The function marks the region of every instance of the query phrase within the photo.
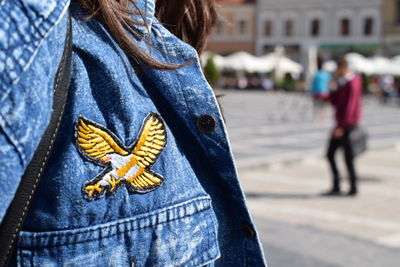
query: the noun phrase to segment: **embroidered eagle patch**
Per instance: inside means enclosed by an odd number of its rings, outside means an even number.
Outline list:
[[[76,142],[78,149],[83,156],[90,161],[105,168],[101,173],[91,180],[85,183],[82,189],[85,196],[88,200],[94,200],[103,196],[107,192],[113,192],[120,186],[124,184],[130,191],[138,193],[147,193],[159,187],[163,183],[164,178],[150,169],[155,163],[166,145],[167,139],[165,125],[160,115],[155,113],[150,113],[145,119],[139,133],[137,141],[129,147],[125,147],[119,139],[108,129],[82,116],[79,117],[75,131]]]

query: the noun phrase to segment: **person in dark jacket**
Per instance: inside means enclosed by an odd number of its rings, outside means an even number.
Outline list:
[[[351,145],[350,138],[350,134],[356,127],[360,121],[362,110],[361,104],[362,92],[362,81],[360,76],[354,73],[349,70],[348,63],[344,60],[339,60],[337,63],[337,70],[333,88],[329,99],[335,110],[335,115],[336,125],[332,133],[328,146],[327,157],[331,168],[333,181],[332,188],[326,195],[338,195],[341,193],[340,182],[340,176],[335,159],[335,155],[338,148],[342,147],[344,151],[345,161],[349,175],[350,187],[349,195],[353,196],[357,194],[357,177],[354,162],[354,156]]]

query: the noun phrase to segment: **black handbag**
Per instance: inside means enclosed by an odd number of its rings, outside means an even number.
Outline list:
[[[352,148],[353,156],[356,157],[360,155],[366,151],[368,147],[368,135],[366,131],[363,127],[359,126],[357,126],[353,129],[352,129],[349,135],[350,143]]]
[[[27,167],[18,187],[13,200],[7,210],[0,227],[0,267],[8,266],[22,226],[35,192],[45,169],[55,141],[64,111],[68,93],[68,89],[70,78],[72,55],[72,25],[70,16],[68,13],[68,23],[63,55],[59,66],[57,70],[54,87],[52,112],[49,125],[48,125],[36,150],[31,161]]]

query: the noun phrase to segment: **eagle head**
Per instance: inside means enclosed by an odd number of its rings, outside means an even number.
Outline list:
[[[111,159],[110,155],[105,155],[105,156],[101,158],[101,162],[106,163],[110,162],[111,160]]]

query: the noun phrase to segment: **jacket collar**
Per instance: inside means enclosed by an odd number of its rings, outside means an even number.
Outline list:
[[[137,25],[133,26],[143,35],[146,35],[150,33],[152,24],[155,18],[154,19],[155,13],[155,0],[136,0],[135,2],[140,11],[142,12],[143,16],[139,15],[135,15],[135,20],[141,25]],[[134,11],[137,8],[133,7]]]

